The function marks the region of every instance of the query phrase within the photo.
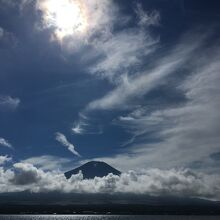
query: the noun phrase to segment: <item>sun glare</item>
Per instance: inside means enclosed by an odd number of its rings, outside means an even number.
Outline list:
[[[76,34],[81,34],[86,32],[87,26],[87,21],[86,16],[85,9],[81,2],[78,0],[47,0],[40,6],[43,10],[44,16],[44,21],[47,26],[54,27],[56,36],[60,39],[62,39],[67,36],[70,36]]]

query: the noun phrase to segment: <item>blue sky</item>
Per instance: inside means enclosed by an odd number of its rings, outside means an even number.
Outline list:
[[[94,159],[103,160],[122,170],[149,168],[187,168],[198,169],[204,172],[214,173],[219,171],[220,138],[219,113],[220,102],[219,89],[220,77],[219,73],[220,69],[219,32],[220,6],[218,1],[185,0],[113,1],[109,0],[81,1],[74,1],[73,5],[65,0],[64,13],[57,2],[51,7],[51,0],[42,1],[38,0],[24,1],[0,0],[0,154],[5,163],[14,162],[28,162],[44,169],[66,170],[86,161]],[[68,10],[71,6],[75,12],[68,17]]]

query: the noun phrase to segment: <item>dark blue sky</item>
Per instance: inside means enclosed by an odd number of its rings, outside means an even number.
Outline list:
[[[117,165],[121,170],[151,167],[194,167],[212,172],[219,169],[220,135],[220,128],[217,122],[220,118],[218,110],[220,105],[219,88],[219,38],[220,2],[203,0],[164,0],[134,1],[122,0],[97,2],[83,5],[80,13],[86,8],[83,22],[74,17],[70,34],[68,28],[62,28],[55,17],[49,18],[51,7],[42,8],[43,1],[8,1],[0,0],[0,146],[0,155],[9,155],[16,162],[50,155],[52,165],[59,157],[61,162],[53,168],[65,169],[78,162],[96,158]],[[82,31],[77,28],[82,26],[87,23]],[[42,167],[46,164],[37,164]]]

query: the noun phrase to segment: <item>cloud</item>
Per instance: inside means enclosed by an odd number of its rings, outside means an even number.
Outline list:
[[[72,128],[73,133],[76,134],[82,134],[84,132],[84,128],[83,130],[82,127],[81,122],[77,124]]]
[[[74,145],[69,142],[65,136],[66,135],[61,134],[63,133],[58,132],[54,135],[56,135],[55,139],[61,144],[66,147],[67,147],[69,151],[73,153],[75,155],[79,157],[80,157],[80,155],[75,149]]]
[[[6,155],[7,156],[1,156],[0,154],[0,165],[4,165],[6,162],[10,162],[12,159],[12,158]]]
[[[0,146],[8,147],[9,148],[13,148],[11,143],[10,143],[5,139],[0,137]]]
[[[26,185],[36,183],[41,180],[43,172],[44,171],[39,170],[31,164],[25,163],[16,163],[15,165],[14,163],[15,173],[14,171],[14,176],[10,181],[16,185]]]
[[[17,1],[11,0],[0,0],[0,8],[9,9],[15,9],[17,10],[18,8],[18,12],[21,13],[22,13],[26,6],[30,4],[33,4],[35,0],[15,0]]]
[[[68,181],[62,173],[46,172],[33,166],[32,164],[20,163],[16,163],[14,166],[14,170],[6,170],[0,169],[0,177],[1,192],[12,192],[29,190],[28,191],[37,193],[42,192],[52,192],[56,191],[66,193],[102,193],[109,194],[126,193],[140,195],[167,196],[179,196],[193,198],[204,198],[214,200],[220,200],[220,175],[209,175],[197,172],[187,169],[172,169],[168,170],[152,169],[143,170],[139,172],[131,171],[121,174],[121,176],[115,176],[112,174],[102,178],[96,177],[90,180],[84,179],[82,173],[72,176]]]
[[[3,38],[4,34],[4,30],[1,26],[0,28],[0,40]]]
[[[109,0],[93,0],[95,1],[78,0],[74,1],[64,0],[61,2],[57,0],[37,0],[36,5],[36,9],[42,12],[41,22],[38,23],[39,29],[51,29],[52,39],[60,41],[62,46],[64,50],[71,51],[75,51],[85,45],[89,45],[92,38],[96,37],[97,33],[100,35],[106,35],[112,27],[117,10],[113,3],[113,1]]]
[[[101,126],[96,120],[85,115],[81,113],[79,115],[79,120],[74,123],[74,125],[71,130],[72,130],[73,134],[78,135],[85,135],[83,134],[92,135],[97,135],[102,134],[103,131]]]
[[[14,34],[15,33],[10,32],[4,28],[2,27],[0,27],[0,49],[9,49],[9,48],[13,49],[17,46],[18,42],[18,40]]]
[[[141,26],[145,26],[143,27],[150,26],[155,26],[159,25],[160,17],[160,16],[159,12],[155,10],[149,13],[150,12],[145,12],[141,4],[139,3],[137,3],[135,12],[136,12],[137,15],[139,20],[138,24]]]
[[[33,157],[23,160],[21,160],[21,163],[25,163],[32,164],[37,167],[43,170],[62,170],[66,169],[67,170],[66,166],[68,166],[70,162],[71,164],[73,161],[72,159],[64,158],[56,156],[48,155],[44,155],[42,156]]]
[[[17,109],[20,103],[21,102],[19,98],[14,98],[10,96],[0,96],[0,110],[7,111],[13,111]]]
[[[130,16],[128,20],[134,21],[134,26],[128,27],[127,23],[121,25],[120,30],[115,32],[112,31],[107,35],[99,37],[90,43],[101,58],[96,62],[93,62],[93,65],[89,69],[90,73],[109,79],[112,83],[116,84],[120,82],[124,75],[124,73],[133,74],[143,63],[147,56],[153,53],[157,47],[160,40],[158,36],[152,36],[148,26],[157,26],[159,23],[159,12],[156,11],[153,13],[148,14],[142,10],[142,14],[140,16],[140,11],[142,8],[141,4],[138,4],[139,11],[137,11],[138,17],[138,22],[136,23],[134,17]],[[148,17],[148,25],[146,24],[144,29],[139,27],[139,23],[143,20],[143,16]],[[117,19],[123,20],[124,15],[123,15],[118,8],[118,14]],[[113,26],[119,24],[117,23],[113,23]],[[114,6],[117,7],[117,4]],[[93,56],[95,55],[93,52]]]
[[[150,54],[154,51],[160,38],[155,38],[151,37],[148,31],[137,28],[132,28],[128,29],[123,29],[122,31],[113,34],[106,39],[98,39],[97,43],[92,44],[98,52],[102,57],[98,62],[89,69],[92,74],[95,74],[105,78],[107,78],[114,82],[116,79],[116,84],[120,79],[121,75],[125,72],[129,72],[132,67],[137,67],[141,65],[143,58]]]
[[[169,75],[173,74],[179,69],[184,67],[189,60],[193,55],[196,49],[198,49],[202,42],[203,38],[195,43],[188,39],[182,39],[176,47],[167,53],[165,57],[159,58],[153,64],[153,68],[140,73],[136,73],[135,75],[131,76],[126,75],[118,86],[103,97],[88,104],[87,110],[101,110],[122,109],[130,107],[129,105],[133,105],[134,101],[137,97],[140,98],[145,95],[153,89],[163,84],[166,79]]]
[[[143,59],[154,51],[160,38],[151,36],[148,26],[157,26],[159,22],[159,13],[156,11],[149,13],[144,12],[140,4],[137,6],[138,22],[135,17],[125,15],[121,12],[118,4],[111,0],[102,0],[86,1],[82,0],[72,1],[65,0],[59,3],[61,1],[45,0],[37,0],[36,9],[42,11],[42,17],[41,21],[44,21],[40,25],[41,29],[50,29],[56,40],[60,41],[64,52],[75,53],[79,51],[83,54],[81,60],[89,73],[94,74],[102,78],[106,78],[113,82],[120,80],[121,73],[129,70],[142,64]],[[61,10],[65,5],[69,5],[69,7],[74,7],[79,15],[75,20],[70,17],[75,15],[73,14],[65,18],[66,14]],[[147,20],[148,17],[148,21],[141,22],[146,24],[144,29],[139,27],[140,19]],[[132,20],[136,22],[133,27],[128,27],[129,20]],[[79,19],[79,25],[74,24],[74,20],[77,23]],[[118,31],[114,31],[114,27],[117,27]]]
[[[141,69],[150,55],[151,57],[157,48],[160,41],[159,36],[152,35],[149,26],[158,26],[159,22],[159,12],[155,11],[151,13],[145,12],[140,4],[137,7],[138,18],[130,15],[125,19],[126,16],[120,12],[120,8],[117,4],[112,2],[110,6],[114,8],[114,17],[121,21],[126,21],[124,22],[118,22],[110,20],[106,24],[107,31],[104,31],[104,35],[102,30],[94,37],[88,40],[89,45],[91,46],[91,50],[83,56],[83,61],[89,66],[87,69],[89,73],[103,79],[107,79],[113,85],[115,89],[102,98],[93,101],[81,112],[87,116],[88,111],[100,109],[111,109],[123,107],[127,107],[125,102],[139,92],[139,90],[135,88],[135,84],[144,84],[144,80],[140,75],[139,69]],[[75,134],[92,133],[100,133],[99,131],[93,132],[88,131],[89,127],[92,127],[90,122],[87,121],[85,126],[85,120],[81,118],[74,123],[73,131]],[[146,19],[148,17],[149,21],[145,21],[145,28],[140,27],[140,20]],[[130,21],[134,22],[133,26],[128,25]],[[116,27],[117,31],[113,31],[112,27]],[[145,86],[140,85],[140,89]]]
[[[219,86],[220,80],[219,74],[220,66],[218,61],[220,57],[219,50],[219,45],[214,44],[208,48],[200,48],[196,54],[202,54],[199,59],[198,56],[191,56],[191,62],[188,62],[187,77],[177,81],[174,87],[184,97],[184,101],[160,105],[160,102],[152,108],[150,98],[147,103],[142,103],[128,114],[120,115],[114,123],[123,128],[131,135],[131,139],[126,143],[130,145],[124,152],[113,157],[105,158],[96,158],[99,160],[104,160],[124,169],[143,167],[171,168],[172,167],[194,167],[199,170],[210,172],[219,172],[219,163],[210,156],[216,153],[220,152],[220,128],[218,122],[220,118],[219,108],[220,108]]]

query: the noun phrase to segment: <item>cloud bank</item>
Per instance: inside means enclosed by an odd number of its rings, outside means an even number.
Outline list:
[[[16,192],[28,190],[28,191],[36,193],[43,192],[51,192],[76,193],[107,193],[111,194],[124,193],[159,196],[183,196],[193,198],[204,198],[214,200],[220,200],[220,175],[209,175],[202,173],[194,172],[188,169],[172,169],[168,170],[154,169],[149,169],[138,172],[131,171],[124,173],[119,177],[112,174],[102,178],[97,177],[89,180],[83,179],[82,173],[73,176],[67,181],[63,174],[52,172],[46,172],[37,168],[31,164],[23,163],[15,163],[13,169],[6,170],[1,167],[0,170],[0,192]]]
[[[0,156],[0,165],[4,165],[6,162],[10,162],[12,159],[12,158],[6,155],[7,156]]]

